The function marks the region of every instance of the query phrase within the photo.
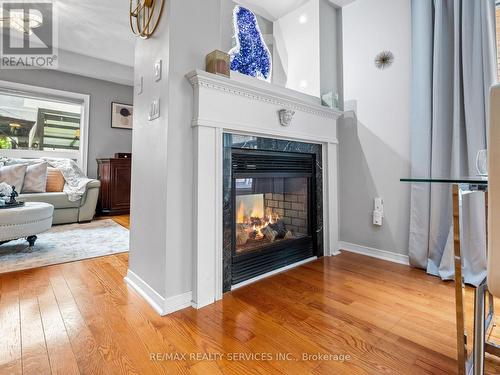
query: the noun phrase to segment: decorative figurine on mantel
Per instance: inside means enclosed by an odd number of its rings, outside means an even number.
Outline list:
[[[216,50],[206,56],[206,70],[207,72],[223,76],[230,78],[230,55],[224,52]]]

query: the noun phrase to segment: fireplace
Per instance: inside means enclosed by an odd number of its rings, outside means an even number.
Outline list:
[[[167,261],[167,266],[173,268],[168,277],[182,273],[185,282],[192,286],[192,302],[198,309],[223,298],[224,293],[232,290],[253,274],[265,276],[265,269],[282,269],[281,265],[297,265],[303,261],[295,261],[311,255],[319,257],[337,254],[338,245],[338,155],[337,122],[342,113],[321,105],[318,99],[234,73],[230,79],[197,70],[186,75],[193,88],[193,149],[194,166],[193,173],[182,173],[182,168],[174,169],[193,185],[193,226],[186,220],[179,223],[176,217],[172,221],[178,224],[171,233],[176,235],[174,242],[166,235],[173,248],[179,252],[174,259],[184,259],[183,242],[179,234],[192,230],[192,274],[177,269],[179,262]],[[239,176],[233,175],[233,155],[261,155],[265,153],[273,155],[271,166],[276,167],[279,154],[287,159],[302,154],[310,171],[304,172],[303,167],[291,171],[292,176],[273,176],[266,170],[257,171],[259,165],[248,161],[246,170],[234,170]],[[293,223],[286,225],[285,238],[259,240],[257,236],[266,220],[266,206],[289,206],[285,193],[291,194],[289,199],[305,200],[303,207],[296,206],[296,216],[274,211],[273,223],[279,218]],[[256,201],[262,212],[252,215],[252,207],[237,220],[236,197],[258,195],[258,197],[238,198],[251,205]],[[295,112],[293,121],[286,126],[281,125],[279,114],[284,110]],[[175,201],[175,195],[170,205],[177,208],[186,208],[183,201]],[[172,174],[173,188],[169,191],[179,193],[177,181]],[[270,192],[263,188],[272,184],[268,179],[278,181]],[[244,224],[240,229],[240,245],[236,244],[238,224]],[[240,272],[245,261],[250,274],[244,275]],[[285,173],[284,169],[278,166],[276,173]],[[246,225],[248,239],[241,232]],[[296,187],[307,185],[306,191]],[[264,255],[275,259],[270,262]],[[182,146],[186,154],[191,151]],[[295,249],[300,255],[292,254]]]
[[[316,155],[312,153],[304,153],[231,148],[231,244],[231,285],[235,285],[255,277],[318,255],[317,242],[317,219]]]
[[[238,268],[244,261],[253,262],[258,270],[252,274],[261,274],[269,264],[263,256],[260,263],[250,259],[258,254],[274,257],[272,268],[312,255],[319,257],[338,254],[338,155],[337,120],[344,114],[319,104],[318,99],[236,73],[227,78],[197,70],[186,75],[193,88],[193,119],[187,119],[188,109],[183,107],[182,116],[172,123],[174,129],[163,158],[157,160],[155,166],[158,176],[148,175],[157,183],[153,188],[166,194],[160,194],[149,207],[155,220],[139,220],[132,227],[132,249],[151,248],[147,254],[131,253],[130,269],[127,274],[127,283],[136,290],[161,314],[167,314],[191,305],[197,308],[205,307],[219,300],[240,281],[251,275],[242,276]],[[250,240],[240,239],[241,247],[236,244],[237,224],[252,224],[252,216],[266,222],[266,208],[284,208],[300,201],[304,203],[291,214],[274,210],[273,222],[283,219],[286,225],[286,237],[254,243],[250,241],[253,231],[248,234]],[[246,169],[235,168],[234,172],[242,175],[233,176],[233,155],[239,151],[251,156],[273,154],[270,165],[277,173],[273,176],[270,169],[261,170],[259,164],[246,161]],[[236,196],[259,195],[254,198],[246,198],[251,204],[256,201],[262,212],[253,213],[247,208],[237,221]],[[279,114],[284,110],[296,112],[292,122],[283,127]],[[282,156],[297,163],[295,168],[279,166]],[[168,133],[158,128],[159,135],[164,136]],[[141,212],[141,204],[135,204],[137,212]],[[134,176],[138,186],[141,176]],[[280,264],[279,256],[288,259]],[[151,231],[155,231],[159,234],[151,236]],[[300,253],[295,259],[294,250]],[[187,128],[189,120],[193,129]]]

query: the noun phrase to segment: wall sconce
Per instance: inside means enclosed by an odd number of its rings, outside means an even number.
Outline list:
[[[158,27],[164,8],[165,0],[130,0],[130,11],[129,16],[131,29],[134,34],[144,39],[150,38],[155,32]]]

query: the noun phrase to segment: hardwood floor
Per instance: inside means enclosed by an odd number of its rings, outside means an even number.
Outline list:
[[[10,274],[0,275],[0,374],[110,374],[125,373],[148,374],[222,374],[284,373],[289,374],[455,374],[455,348],[453,290],[451,283],[445,283],[418,270],[349,253],[333,258],[324,258],[229,293],[222,301],[200,310],[189,308],[166,317],[159,317],[123,280],[127,269],[128,255],[122,254]],[[500,374],[500,360],[489,358],[486,365],[489,374]],[[351,356],[347,361],[336,361],[332,358],[313,358],[319,354]],[[313,356],[305,361],[303,352]],[[282,353],[282,360],[276,360],[277,353]],[[167,353],[174,353],[170,359]]]

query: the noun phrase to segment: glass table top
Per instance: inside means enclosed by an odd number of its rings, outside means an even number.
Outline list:
[[[401,182],[416,183],[438,183],[461,184],[467,184],[488,185],[488,176],[461,176],[459,177],[419,177],[401,178],[400,180]]]

